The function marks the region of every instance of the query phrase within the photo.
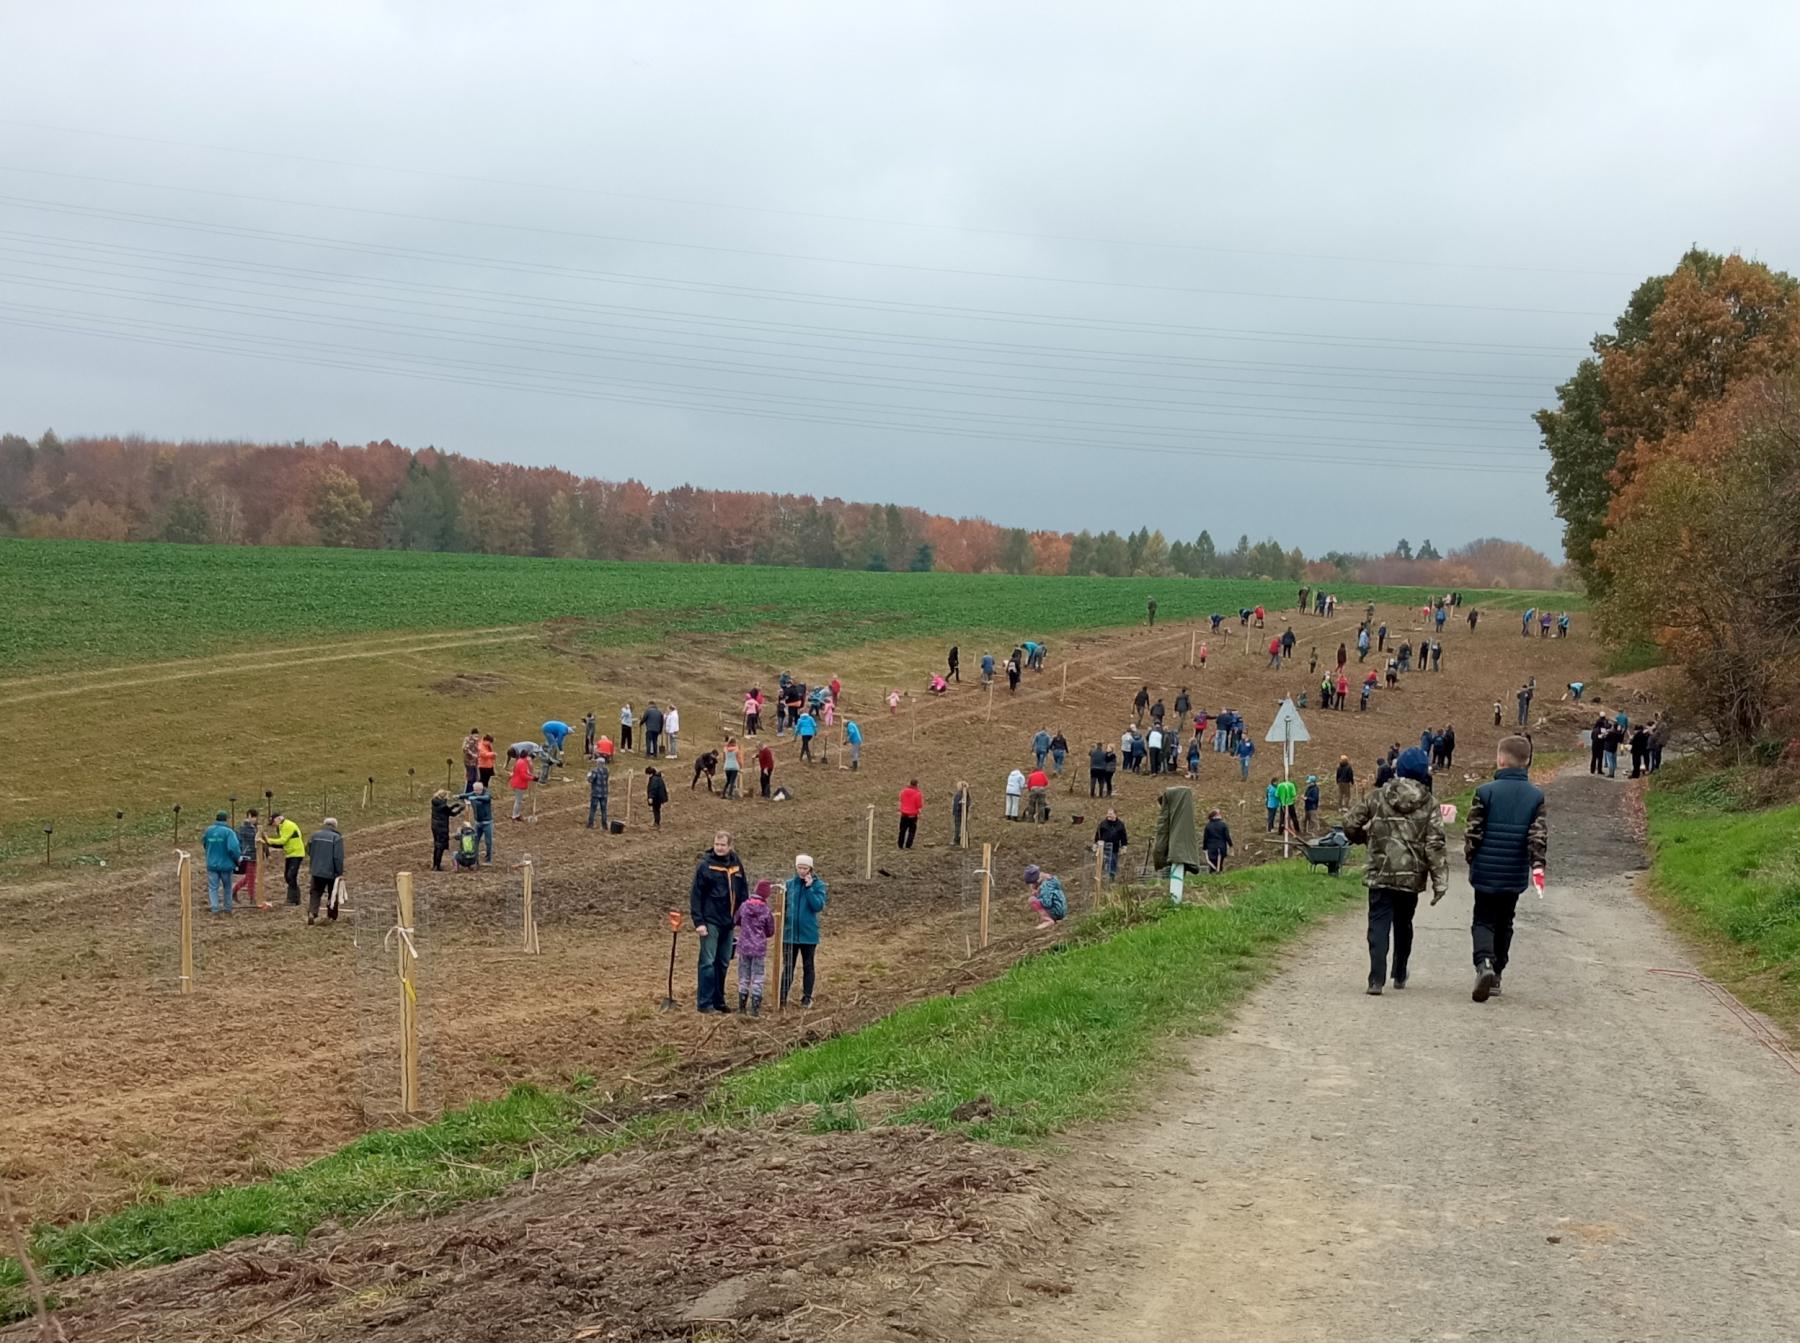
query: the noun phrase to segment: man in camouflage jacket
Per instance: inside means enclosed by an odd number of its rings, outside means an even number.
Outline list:
[[[1388,976],[1388,945],[1392,936],[1392,978],[1396,990],[1406,986],[1418,896],[1430,879],[1434,904],[1446,894],[1448,868],[1446,841],[1438,805],[1432,793],[1429,763],[1424,752],[1415,747],[1400,754],[1394,778],[1351,806],[1345,814],[1344,830],[1350,841],[1369,845],[1365,880],[1369,897],[1368,938],[1370,965],[1367,993],[1381,995]]]

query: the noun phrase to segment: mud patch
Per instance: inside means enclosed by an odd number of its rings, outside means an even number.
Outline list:
[[[506,677],[493,673],[459,673],[454,676],[434,683],[430,688],[434,694],[456,697],[472,697],[495,693],[506,688],[510,684]]]

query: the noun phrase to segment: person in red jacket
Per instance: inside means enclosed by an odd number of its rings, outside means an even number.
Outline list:
[[[1282,645],[1279,636],[1271,639],[1268,646],[1269,660],[1268,667],[1273,668],[1279,668],[1282,663]]]
[[[898,839],[898,847],[903,850],[912,848],[924,802],[923,795],[917,780],[913,779],[899,794],[899,811],[900,815]]]
[[[520,755],[515,758],[510,774],[509,781],[514,797],[511,819],[515,822],[521,821],[525,798],[535,779],[531,758],[524,755]]]
[[[757,756],[759,774],[760,796],[764,799],[770,798],[772,774],[775,766],[775,756],[771,745],[766,743],[761,746]]]
[[[1027,796],[1024,818],[1027,821],[1047,822],[1049,818],[1050,810],[1047,798],[1049,778],[1045,771],[1040,767],[1035,769],[1028,775],[1026,780]]]

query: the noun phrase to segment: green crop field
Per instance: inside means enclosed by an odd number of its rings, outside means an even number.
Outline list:
[[[590,622],[583,639],[618,646],[692,632],[721,635],[726,650],[751,654],[774,635],[789,652],[819,652],[880,639],[943,636],[969,640],[989,634],[1008,639],[1140,622],[1150,595],[1159,601],[1159,622],[1234,612],[1242,605],[1292,606],[1297,584],[1282,582],[1141,578],[885,573],[760,567],[614,563],[415,552],[97,543],[0,539],[0,671],[24,673],[179,658],[336,636],[461,629],[575,617]],[[1334,586],[1345,603],[1417,601],[1418,589]],[[1534,593],[1472,592],[1464,597],[1498,617],[1533,603]],[[1570,593],[1549,598],[1561,609],[1583,604]]]

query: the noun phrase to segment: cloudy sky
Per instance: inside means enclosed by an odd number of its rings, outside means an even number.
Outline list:
[[[1800,176],[1786,169],[1800,115],[1800,7],[1769,4],[1002,4],[721,4],[105,3],[0,9],[0,426],[14,431],[396,442],[667,484],[811,491],[1051,528],[1159,526],[1168,536],[1270,534],[1313,552],[1503,534],[1555,550],[1558,534],[1529,417],[1643,276],[1668,267],[1691,241],[1800,266]]]

